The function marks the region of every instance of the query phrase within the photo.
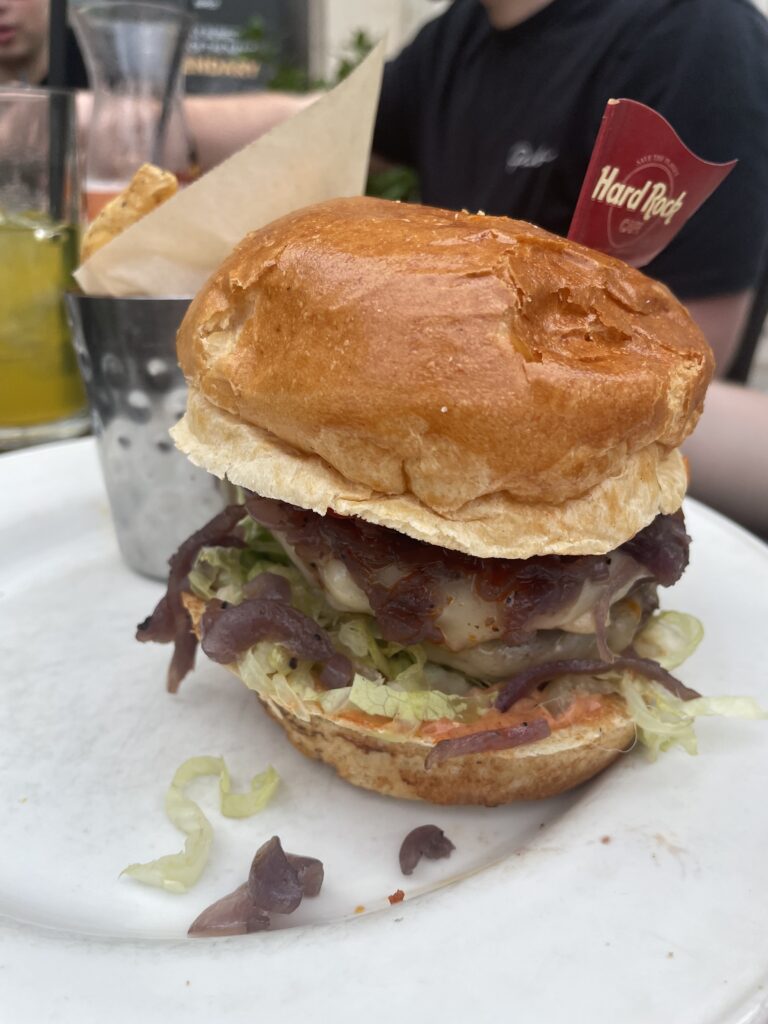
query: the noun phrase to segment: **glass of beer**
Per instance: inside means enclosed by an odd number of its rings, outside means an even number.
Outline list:
[[[1,88],[0,101],[0,451],[31,444],[77,436],[88,428],[87,405],[66,318],[64,294],[72,285],[72,272],[77,262],[80,197],[77,166],[74,97],[65,91],[21,88]]]

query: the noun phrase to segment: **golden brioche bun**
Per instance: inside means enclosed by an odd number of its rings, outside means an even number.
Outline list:
[[[482,752],[449,759],[426,769],[425,760],[433,745],[419,741],[391,741],[359,726],[343,724],[320,715],[312,715],[308,723],[271,701],[264,702],[270,714],[280,723],[293,745],[302,753],[331,765],[343,779],[355,785],[394,797],[423,800],[437,804],[471,804],[494,806],[520,800],[541,799],[562,793],[597,775],[633,745],[636,730],[622,698],[615,695],[601,695],[602,709],[598,715],[592,714],[588,723],[570,725],[537,742],[505,750]]]
[[[692,430],[714,365],[709,347],[685,310],[665,287],[619,261],[522,222],[358,198],[334,200],[298,211],[248,236],[196,296],[178,333],[178,352],[195,404],[174,436],[193,460],[241,485],[307,507],[356,514],[420,539],[487,557],[526,557],[531,554],[606,552],[637,532],[660,512],[674,511],[683,499],[684,475],[679,457],[671,453]]]
[[[340,722],[325,714],[312,714],[306,720],[271,697],[258,696],[268,712],[283,728],[290,741],[302,753],[332,766],[346,782],[393,797],[423,800],[438,804],[473,804],[494,806],[524,799],[538,799],[560,794],[595,776],[633,745],[636,730],[622,697],[614,694],[595,694],[600,710],[591,712],[588,721],[571,724],[534,743],[505,750],[459,756],[425,768],[425,760],[435,744],[417,739],[390,739],[354,722]],[[181,596],[198,636],[205,602],[187,592]],[[235,664],[227,668],[238,676]]]
[[[189,391],[186,416],[170,431],[178,447],[199,467],[266,497],[279,499],[324,515],[329,508],[342,515],[354,515],[425,542],[484,558],[526,558],[540,554],[599,554],[611,551],[648,524],[658,512],[675,512],[682,503],[687,480],[683,459],[676,449],[669,451],[652,444],[628,457],[618,475],[601,481],[583,496],[558,504],[516,502],[503,491],[475,499],[456,511],[443,516],[421,502],[413,494],[385,495],[346,479],[319,457],[295,449],[263,430],[218,409],[193,385]]]

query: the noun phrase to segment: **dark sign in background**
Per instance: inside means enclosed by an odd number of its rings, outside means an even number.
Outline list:
[[[190,0],[186,5],[196,17],[188,45],[185,66],[187,91],[191,93],[240,91],[266,87],[274,67],[258,58],[266,52],[272,52],[280,64],[293,66],[306,70],[308,58],[308,7],[310,0]]]

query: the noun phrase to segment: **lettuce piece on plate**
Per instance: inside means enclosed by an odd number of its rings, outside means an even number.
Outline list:
[[[694,728],[697,717],[716,715],[749,719],[766,719],[768,715],[753,698],[733,696],[704,697],[683,701],[658,684],[635,676],[623,676],[618,683],[617,689],[625,699],[638,731],[638,738],[647,749],[652,760],[659,754],[677,744],[690,754],[696,754],[698,750]]]
[[[227,765],[222,757],[221,761],[220,784],[220,806],[222,814],[227,817],[236,818],[242,818],[249,817],[259,812],[268,804],[275,792],[279,783],[279,775],[272,766],[252,778],[249,791],[243,793],[231,792],[231,782]]]
[[[184,788],[196,779],[205,776],[219,776],[221,812],[227,817],[245,817],[260,811],[269,802],[277,787],[280,778],[272,766],[252,779],[250,791],[245,793],[233,793],[228,769],[223,757],[199,756],[187,760],[176,771],[165,798],[165,810],[170,821],[187,836],[183,850],[178,853],[166,855],[149,862],[131,864],[120,873],[144,883],[175,893],[183,893],[196,883],[205,868],[213,839],[213,828],[198,804],[185,795]]]

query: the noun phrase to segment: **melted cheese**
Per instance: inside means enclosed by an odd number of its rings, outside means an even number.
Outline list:
[[[439,603],[446,602],[435,621],[445,640],[445,645],[427,645],[431,660],[482,679],[501,678],[541,659],[541,655],[532,655],[531,648],[545,643],[549,657],[587,657],[594,649],[595,626],[593,610],[608,586],[612,592],[612,608],[620,601],[637,581],[647,575],[636,562],[619,551],[611,556],[608,581],[598,583],[586,581],[575,601],[553,613],[532,618],[526,627],[532,631],[562,631],[563,636],[534,638],[525,645],[510,645],[498,639],[503,627],[503,605],[482,600],[475,592],[470,578],[446,581],[442,589]],[[280,541],[286,552],[310,583],[321,586],[329,603],[339,611],[373,615],[368,599],[340,559],[328,557],[315,561],[310,568],[281,535]],[[385,586],[395,584],[402,570],[393,565],[382,572],[381,581]]]
[[[357,613],[373,614],[366,595],[355,582],[344,564],[339,559],[327,559],[314,563],[313,567],[309,567],[280,533],[273,531],[286,553],[311,585],[316,587],[320,585],[329,603],[338,611]]]
[[[353,579],[344,564],[339,559],[330,559],[317,565],[318,571],[325,594],[330,604],[335,608],[341,611],[372,614],[372,610],[366,595]]]

